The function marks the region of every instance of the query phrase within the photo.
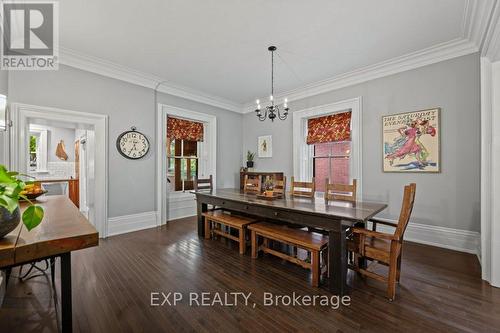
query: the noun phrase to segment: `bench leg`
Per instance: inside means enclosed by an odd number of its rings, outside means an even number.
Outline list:
[[[239,252],[242,256],[245,252],[246,246],[246,228],[242,228],[240,229],[239,230]]]
[[[311,261],[312,279],[311,283],[313,287],[319,287],[320,269],[319,251],[311,251]]]
[[[258,247],[257,236],[256,232],[252,230],[251,233],[251,257],[254,259],[258,258],[257,257],[257,251]]]
[[[210,226],[210,220],[206,217],[205,216],[204,227],[205,239],[210,239],[210,234],[211,233]]]

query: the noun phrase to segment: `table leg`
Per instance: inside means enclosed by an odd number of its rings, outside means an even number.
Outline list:
[[[329,231],[329,242],[328,249],[329,253],[328,260],[329,282],[329,290],[333,293],[339,296],[344,296],[347,292],[347,287],[346,283],[347,271],[346,244],[346,230],[342,225],[339,231]]]
[[[203,218],[202,213],[207,211],[207,205],[206,203],[202,203],[198,198],[197,203],[197,208],[198,228],[198,236],[200,237],[204,237],[204,222]]]
[[[60,267],[61,265],[61,307],[62,329],[62,333],[72,332],[72,298],[71,275],[71,252],[61,254]]]

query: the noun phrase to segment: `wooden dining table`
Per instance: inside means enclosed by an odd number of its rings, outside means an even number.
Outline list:
[[[67,196],[58,195],[56,196],[43,196],[35,202],[44,208],[44,217],[40,225],[30,231],[21,222],[17,228],[0,240],[0,269],[5,269],[9,277],[10,271],[14,267],[42,260],[49,260],[54,263],[56,257],[60,257],[61,309],[61,332],[72,332],[72,297],[71,274],[71,251],[97,246],[99,235],[95,228],[80,212]],[[28,204],[24,203],[20,205],[22,212]]]
[[[386,208],[387,204],[379,203],[358,201],[354,203],[338,201],[330,201],[326,203],[324,199],[316,198],[300,198],[287,196],[271,201],[257,198],[254,194],[246,194],[238,188],[227,188],[208,191],[193,191],[196,197],[197,203],[198,233],[199,237],[203,237],[204,233],[203,212],[207,211],[207,205],[212,205],[225,209],[271,220],[275,220],[303,226],[321,229],[327,232],[329,237],[328,252],[328,276],[326,285],[331,292],[342,297],[348,290],[346,281],[347,277],[346,231],[356,223],[365,223],[371,218]]]

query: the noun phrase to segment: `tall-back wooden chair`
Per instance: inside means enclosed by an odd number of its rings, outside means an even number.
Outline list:
[[[244,180],[244,193],[253,194],[260,194],[261,192],[261,188],[262,184],[260,176],[250,177],[247,175],[245,175]]]
[[[305,197],[314,198],[315,194],[315,178],[313,177],[311,182],[296,182],[294,178],[295,177],[291,177],[291,188],[290,193],[292,197]]]
[[[368,277],[387,283],[387,298],[392,301],[395,297],[395,284],[400,281],[401,262],[403,239],[405,231],[409,222],[412,211],[415,198],[416,186],[415,182],[405,186],[402,206],[399,218],[398,223],[393,223],[376,219],[371,220],[373,228],[372,230],[356,227],[352,229],[353,232],[347,243],[348,250],[354,254],[354,259],[348,267]],[[378,262],[389,267],[389,271],[388,276],[382,276],[366,268],[364,263],[366,259],[371,260],[373,264]],[[383,224],[395,228],[394,234],[384,233],[376,231],[377,224]]]
[[[353,184],[330,184],[328,177],[325,181],[325,202],[327,203],[331,200],[335,200],[351,202],[356,202],[357,190],[357,180],[353,179]]]
[[[274,187],[273,191],[282,195],[285,195],[286,191],[286,175],[285,177],[284,175],[282,180],[275,180],[274,183]]]
[[[195,176],[193,187],[195,191],[202,190],[207,190],[211,191],[213,188],[213,179],[211,174],[209,177],[210,178],[203,179],[199,179],[198,176]]]

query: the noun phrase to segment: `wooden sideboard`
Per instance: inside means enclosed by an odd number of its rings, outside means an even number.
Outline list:
[[[254,176],[261,176],[261,180],[263,181],[264,180],[266,176],[270,176],[274,178],[276,180],[283,180],[284,176],[284,172],[268,172],[248,171],[240,171],[240,189],[243,189],[244,185],[244,181],[245,175],[248,175],[249,177]]]

